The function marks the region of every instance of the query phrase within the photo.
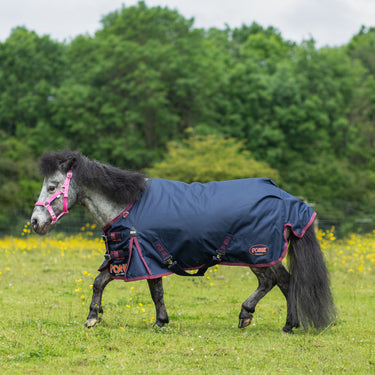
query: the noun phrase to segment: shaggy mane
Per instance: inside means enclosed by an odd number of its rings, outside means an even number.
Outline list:
[[[138,198],[145,188],[145,177],[142,173],[124,170],[113,166],[95,161],[91,161],[86,157],[80,153],[75,151],[63,151],[59,152],[47,152],[42,155],[39,164],[40,170],[43,176],[47,177],[59,170],[66,174],[72,165],[73,169],[73,177],[78,183],[83,185],[96,191],[100,191],[105,195],[113,199],[118,203],[130,203]]]

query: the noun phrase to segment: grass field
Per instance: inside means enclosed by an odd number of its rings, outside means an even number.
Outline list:
[[[336,324],[321,332],[296,330],[294,335],[282,334],[286,313],[285,300],[278,289],[274,289],[259,303],[252,325],[243,330],[237,328],[240,305],[257,286],[256,279],[248,268],[220,266],[210,270],[207,277],[188,279],[176,276],[164,278],[165,299],[171,323],[163,329],[153,329],[154,309],[145,281],[126,283],[114,280],[105,290],[103,301],[103,321],[90,330],[84,327],[92,292],[91,286],[103,259],[104,245],[90,234],[91,227],[82,228],[83,234],[71,237],[55,236],[39,237],[30,234],[27,225],[22,235],[0,239],[0,374],[188,374],[375,374],[375,233],[366,236],[352,235],[343,240],[335,240],[333,232],[319,234],[331,274],[333,292],[339,314]]]

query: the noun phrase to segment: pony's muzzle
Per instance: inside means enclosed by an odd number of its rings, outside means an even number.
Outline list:
[[[51,224],[51,219],[48,217],[47,221],[44,216],[40,216],[40,210],[39,208],[35,208],[32,215],[30,220],[31,226],[34,232],[42,235],[47,233]]]

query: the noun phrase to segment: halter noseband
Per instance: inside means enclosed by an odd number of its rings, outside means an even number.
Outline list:
[[[46,202],[38,201],[35,204],[35,206],[41,206],[45,207],[51,216],[52,220],[52,224],[54,224],[65,214],[69,212],[68,210],[67,201],[69,189],[69,186],[72,175],[72,168],[67,174],[65,181],[61,189],[57,192],[52,195]],[[60,197],[62,193],[63,197],[63,212],[61,212],[59,216],[56,217],[56,216],[53,209],[50,204],[56,199]]]

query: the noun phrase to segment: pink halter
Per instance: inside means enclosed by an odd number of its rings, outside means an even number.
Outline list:
[[[43,202],[41,201],[37,201],[34,206],[43,206],[47,209],[51,216],[52,220],[52,224],[54,224],[65,214],[69,212],[68,210],[67,203],[68,194],[70,181],[72,176],[72,170],[70,170],[67,174],[65,181],[61,189],[50,197],[47,201]],[[63,195],[63,211],[60,215],[56,217],[52,207],[50,205],[53,201],[61,196],[62,193]]]

